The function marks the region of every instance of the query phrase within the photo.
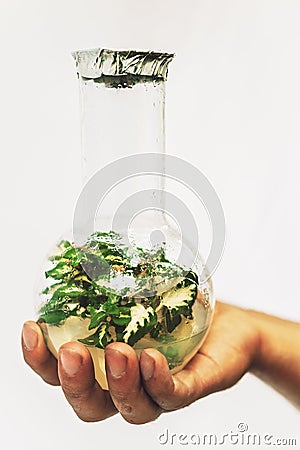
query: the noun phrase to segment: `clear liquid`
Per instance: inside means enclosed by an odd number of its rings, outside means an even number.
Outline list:
[[[182,369],[198,351],[206,335],[211,319],[211,308],[202,301],[203,297],[199,295],[193,306],[193,320],[183,320],[176,328],[173,332],[162,336],[158,339],[151,338],[150,335],[146,335],[133,346],[139,356],[143,349],[148,348],[154,348],[164,354],[168,362],[171,372],[175,373]],[[42,330],[48,347],[52,354],[57,358],[59,347],[65,343],[84,338],[92,332],[87,329],[91,320],[70,316],[62,325],[58,326],[51,325],[44,323],[39,323]],[[105,368],[105,363],[104,350],[90,346],[88,348],[93,360],[96,379],[103,389],[108,389]]]

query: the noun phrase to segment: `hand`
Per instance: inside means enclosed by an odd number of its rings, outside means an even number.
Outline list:
[[[254,359],[259,343],[259,334],[251,317],[245,310],[226,304],[217,302],[212,326],[205,343],[184,369],[172,376],[165,357],[155,349],[147,349],[142,352],[139,360],[134,350],[126,344],[117,342],[108,345],[105,351],[105,359],[109,391],[104,391],[95,380],[92,360],[88,349],[77,341],[65,344],[59,349],[58,362],[49,352],[44,342],[40,328],[34,321],[24,323],[22,343],[25,361],[48,383],[54,385],[61,385],[67,399],[80,419],[88,422],[102,420],[120,412],[126,421],[137,424],[145,423],[154,420],[163,412],[179,409],[213,392],[228,388],[237,382],[250,367]]]
[[[155,419],[160,413],[160,408],[153,402],[142,388],[141,384],[137,354],[128,344],[114,343],[112,349],[106,349],[106,368],[110,391],[103,390],[95,379],[94,369],[92,359],[88,350],[84,345],[78,342],[67,343],[61,346],[58,353],[58,360],[50,353],[46,345],[40,328],[36,322],[28,321],[23,325],[22,342],[22,348],[25,361],[47,383],[56,386],[61,385],[66,398],[80,419],[87,422],[91,422],[103,420],[119,412],[123,413],[125,419],[133,423],[143,423]]]

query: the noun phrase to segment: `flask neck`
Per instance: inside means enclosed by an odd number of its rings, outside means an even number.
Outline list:
[[[83,154],[83,177],[85,182],[97,171],[109,163],[115,160],[131,154],[154,152],[165,153],[165,80],[142,77],[134,82],[126,77],[107,77],[103,80],[86,80],[80,77],[82,150]]]
[[[109,163],[124,156],[137,153],[156,152],[165,153],[165,84],[167,77],[169,63],[173,58],[175,54],[128,50],[112,50],[99,48],[95,49],[78,51],[73,53],[80,82],[81,100],[81,119],[83,162],[83,172],[85,181],[97,171]]]

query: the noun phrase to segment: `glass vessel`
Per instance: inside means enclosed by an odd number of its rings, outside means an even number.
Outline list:
[[[206,270],[199,256],[192,260],[179,258],[181,246],[185,247],[185,256],[190,250],[176,227],[176,220],[167,214],[165,193],[165,90],[169,63],[175,55],[165,53],[95,49],[74,52],[80,88],[84,186],[75,211],[72,231],[52,250],[46,266],[37,310],[39,323],[50,351],[57,357],[59,347],[66,342],[78,340],[87,346],[93,359],[96,378],[103,389],[108,389],[105,371],[104,349],[110,342],[121,341],[131,345],[139,355],[144,348],[154,347],[166,356],[170,369],[174,373],[183,368],[199,349],[207,333],[211,321],[214,304],[213,292],[210,276],[199,282],[199,274]],[[149,163],[150,170],[142,169]]]

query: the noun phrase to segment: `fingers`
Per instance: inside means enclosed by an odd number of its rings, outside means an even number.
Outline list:
[[[161,414],[162,410],[148,395],[144,390],[141,381],[138,357],[135,351],[129,346],[123,343],[115,342],[106,347],[105,352],[105,360],[108,383],[111,397],[116,407],[127,422],[136,424],[140,424],[155,420]]]
[[[57,373],[57,362],[54,356],[49,351],[46,346],[41,329],[35,321],[28,321],[23,325],[22,336],[22,349],[24,358],[27,364],[49,384],[56,386],[60,384]]]
[[[140,358],[140,365],[144,388],[157,404],[165,410],[174,410],[188,405],[194,401],[207,395],[230,387],[236,383],[248,369],[251,362],[255,340],[253,340],[253,331],[247,325],[247,317],[238,310],[235,314],[231,309],[220,306],[215,316],[214,323],[206,340],[200,349],[183,370],[172,376],[165,357],[154,349],[147,349],[142,352]]]
[[[156,419],[162,412],[181,408],[209,394],[229,387],[236,383],[248,369],[257,347],[257,338],[252,325],[248,323],[247,313],[235,307],[219,303],[216,308],[213,325],[207,338],[201,348],[184,369],[172,376],[166,358],[158,351],[150,348],[142,351],[139,360],[135,350],[126,344],[115,342],[105,348],[105,360],[109,391],[103,391],[95,380],[94,369],[89,351],[82,344],[74,342],[63,345],[60,349],[57,376],[57,362],[47,349],[39,326],[34,322],[28,322],[24,324],[22,341],[24,357],[27,363],[47,382],[56,385],[60,382],[67,399],[79,417],[85,421],[96,421],[105,419],[119,411],[126,421],[137,424],[149,422]]]
[[[140,364],[143,381],[145,388],[148,393],[161,408],[168,411],[177,409],[186,406],[195,400],[196,390],[198,382],[192,371],[188,371],[184,369],[174,376],[170,372],[166,358],[158,350],[148,348],[142,352],[140,358]]]
[[[80,419],[89,422],[103,420],[120,411],[125,420],[131,423],[145,423],[155,419],[161,414],[161,408],[151,400],[141,385],[138,358],[134,350],[126,344],[118,343],[111,344],[106,350],[106,359],[107,375],[110,391],[103,391],[95,379],[93,363],[89,351],[81,343],[71,342],[61,346],[58,355],[58,362],[46,347],[41,329],[34,321],[28,321],[23,325],[22,340],[22,349],[26,363],[49,384],[62,386],[66,398]]]
[[[154,349],[147,349],[142,352],[140,359],[140,364],[143,381],[145,389],[160,407],[168,411],[175,410],[187,406],[196,400],[220,389],[223,382],[223,371],[218,365],[207,356],[197,353],[186,367],[174,375],[170,372],[166,358],[161,353]]]
[[[79,418],[84,421],[91,422],[103,420],[115,414],[117,411],[111,399],[108,391],[103,391],[95,379],[94,369],[92,359],[88,350],[84,345],[77,342],[71,342],[61,346],[59,350],[58,359],[58,373],[61,385],[67,400],[70,404]]]

